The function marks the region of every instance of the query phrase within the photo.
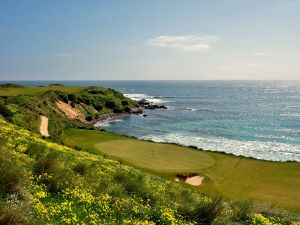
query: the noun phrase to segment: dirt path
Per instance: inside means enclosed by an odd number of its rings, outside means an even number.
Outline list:
[[[44,116],[41,116],[40,132],[42,136],[49,137],[48,128],[48,118]]]

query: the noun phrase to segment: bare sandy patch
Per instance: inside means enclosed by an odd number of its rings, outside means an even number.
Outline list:
[[[182,182],[195,186],[200,186],[202,183],[204,179],[204,177],[194,174],[192,175],[182,175],[179,174],[175,177],[174,181],[178,182]]]
[[[78,109],[74,108],[67,104],[61,101],[57,101],[59,102],[56,102],[56,106],[70,119],[78,119],[82,121],[84,121],[84,117],[83,115]]]
[[[40,132],[42,136],[49,137],[48,126],[48,118],[44,116],[40,116],[41,120],[40,127]]]
[[[192,176],[194,177],[190,177],[185,180],[185,183],[195,186],[199,186],[201,185],[203,180],[204,180],[204,177],[198,176]]]

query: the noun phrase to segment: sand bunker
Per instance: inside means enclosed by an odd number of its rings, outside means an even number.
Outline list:
[[[70,119],[78,119],[82,121],[84,121],[84,117],[80,111],[78,109],[74,108],[67,104],[61,101],[58,101],[56,104],[57,107]]]
[[[201,185],[203,180],[204,180],[204,177],[198,176],[192,176],[194,177],[190,177],[185,180],[185,183],[195,186],[197,186]]]
[[[49,137],[48,128],[48,118],[44,116],[40,116],[41,120],[40,128],[40,132],[42,136]]]
[[[204,179],[204,177],[198,175],[190,176],[191,177],[181,175],[177,175],[177,177],[175,179],[176,182],[182,182],[195,186],[200,186],[202,183]]]

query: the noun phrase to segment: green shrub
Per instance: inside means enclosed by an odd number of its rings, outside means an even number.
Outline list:
[[[116,103],[112,100],[108,100],[105,102],[105,106],[110,109],[114,109],[116,107]]]
[[[36,175],[40,175],[46,173],[50,174],[51,172],[55,167],[57,163],[57,159],[58,157],[57,153],[53,152],[50,153],[44,157],[41,158],[36,161],[33,168],[33,173]]]
[[[19,184],[21,180],[21,174],[20,172],[13,163],[7,160],[6,158],[10,158],[8,156],[1,154],[0,159],[0,193],[3,195],[18,192],[19,190]]]
[[[101,105],[95,105],[94,107],[97,111],[101,111],[103,108],[103,106]]]
[[[118,170],[114,176],[114,180],[123,186],[124,190],[130,195],[133,195],[138,196],[145,200],[148,199],[150,191],[151,190],[147,187],[145,178],[144,177],[141,173],[137,175],[126,171]]]
[[[191,208],[180,209],[180,214],[184,217],[191,221],[195,221],[197,225],[198,224],[205,225],[210,225],[217,217],[221,215],[223,208],[223,199],[220,195],[216,195],[208,202],[204,202],[198,203],[191,211]]]
[[[234,220],[239,221],[245,221],[249,220],[251,213],[253,209],[253,201],[248,200],[242,201],[237,200],[232,203],[232,206],[234,210]]]
[[[124,109],[125,112],[130,112],[131,110],[132,109],[128,106],[125,106]]]
[[[39,176],[39,182],[45,185],[46,186],[49,193],[54,194],[60,193],[65,187],[70,187],[72,184],[71,179],[72,181],[72,174],[70,170],[63,166],[58,166],[58,153],[54,152],[49,152],[46,156],[41,158],[37,160],[33,168],[33,173],[38,176]]]
[[[80,163],[76,165],[73,169],[73,171],[81,175],[84,175],[86,173],[86,169],[87,169],[86,165],[82,163]]]
[[[72,93],[70,94],[68,94],[68,99],[71,101],[75,101],[76,99],[76,95]]]
[[[70,103],[71,107],[75,108],[76,107],[76,103],[74,102],[72,102]]]
[[[121,104],[124,106],[128,106],[129,104],[130,103],[126,100],[122,100]]]
[[[85,117],[86,121],[91,121],[95,118],[91,115],[89,115]]]
[[[68,100],[68,95],[66,93],[62,92],[60,92],[59,95],[60,98],[63,102],[68,103],[69,99]]]
[[[117,107],[113,109],[113,112],[116,113],[123,113],[123,110],[121,108]]]
[[[41,158],[43,155],[45,150],[45,146],[39,143],[34,142],[30,142],[32,143],[29,143],[27,148],[25,152],[25,153],[31,157],[35,157],[37,159]]]
[[[14,114],[10,111],[12,110],[10,110],[2,103],[0,103],[0,114],[6,118],[12,117],[13,115]]]

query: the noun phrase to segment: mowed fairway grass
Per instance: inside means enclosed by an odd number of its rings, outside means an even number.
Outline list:
[[[64,135],[64,141],[67,145],[74,146],[81,146],[82,150],[97,154],[105,154],[107,157],[118,160],[125,164],[131,165],[138,168],[153,172],[157,174],[174,180],[176,174],[196,173],[205,177],[204,183],[197,188],[206,192],[219,192],[228,197],[252,199],[265,202],[272,204],[275,203],[282,207],[289,209],[293,211],[300,212],[300,163],[290,162],[271,162],[240,157],[220,153],[196,150],[186,147],[170,144],[165,144],[149,142],[123,136],[103,131],[94,130],[68,129]]]
[[[84,87],[80,87],[62,86],[45,86],[41,87],[37,86],[26,86],[24,87],[0,87],[0,96],[10,96],[25,95],[40,94],[45,92],[49,90],[54,90],[63,91],[71,93],[75,93],[81,91],[79,90],[83,90]]]

